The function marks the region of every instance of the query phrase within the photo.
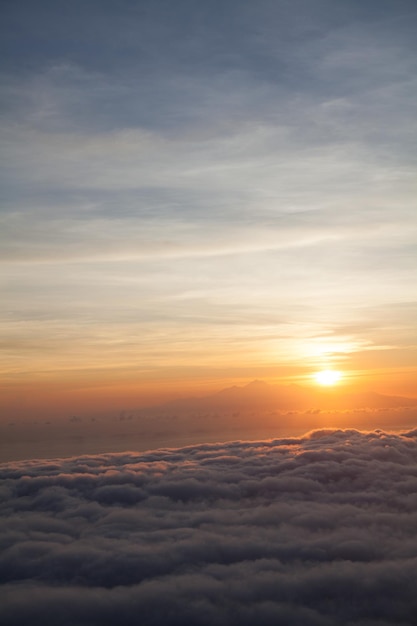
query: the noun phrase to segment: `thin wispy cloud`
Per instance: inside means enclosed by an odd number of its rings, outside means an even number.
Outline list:
[[[46,1],[4,7],[0,85],[4,100],[0,128],[4,157],[2,210],[0,215],[1,287],[8,307],[0,322],[4,342],[22,332],[13,357],[38,371],[30,349],[41,337],[49,346],[56,336],[55,350],[72,361],[74,323],[88,342],[79,345],[80,367],[85,367],[90,344],[91,365],[104,355],[113,329],[95,331],[94,321],[104,319],[118,328],[121,346],[149,332],[149,316],[159,323],[150,333],[162,337],[175,369],[175,354],[188,320],[190,336],[204,343],[201,322],[204,311],[216,311],[219,344],[227,349],[231,318],[247,313],[247,351],[252,355],[251,342],[264,332],[276,337],[256,363],[287,361],[291,333],[285,339],[280,323],[265,330],[263,320],[266,314],[298,329],[301,340],[312,333],[325,334],[369,318],[368,311],[414,302],[416,232],[414,198],[415,7],[413,2],[304,2],[210,2],[123,2],[56,4]],[[364,328],[351,338],[351,346],[401,346],[406,363],[411,360],[415,341],[399,321],[387,339]],[[128,356],[132,369],[146,361],[151,354],[139,344],[137,357]],[[9,376],[9,351],[0,368]],[[109,352],[114,368],[125,366]],[[123,329],[125,315],[137,320]],[[301,357],[298,348],[293,356],[293,364]],[[207,316],[207,338],[212,325]],[[189,310],[180,307],[186,298]]]

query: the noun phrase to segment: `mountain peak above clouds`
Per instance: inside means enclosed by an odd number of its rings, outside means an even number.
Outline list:
[[[292,383],[287,385],[272,384],[256,379],[242,386],[235,385],[206,396],[177,399],[151,408],[157,410],[191,413],[197,413],[215,411],[219,412],[238,411],[248,412],[257,411],[274,411],[321,409],[326,410],[361,409],[365,408],[376,409],[404,407],[417,405],[417,399],[385,395],[374,392],[346,392],[339,388],[325,389],[316,389]]]

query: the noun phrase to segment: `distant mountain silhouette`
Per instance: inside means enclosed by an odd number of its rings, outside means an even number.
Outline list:
[[[270,384],[259,380],[255,380],[244,386],[233,386],[204,397],[194,397],[179,399],[153,407],[147,410],[182,414],[187,413],[201,414],[216,412],[221,413],[235,411],[246,413],[258,411],[286,411],[318,409],[325,410],[347,410],[367,408],[371,409],[394,408],[417,405],[417,398],[409,398],[385,395],[373,392],[350,393],[341,391],[340,387],[321,389],[316,389],[295,384],[285,385]]]

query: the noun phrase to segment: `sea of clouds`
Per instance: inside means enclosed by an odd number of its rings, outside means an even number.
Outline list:
[[[0,576],[1,586],[0,623],[4,625],[58,624],[62,626],[152,625],[281,626],[362,626],[415,625],[417,616],[417,431],[400,434],[346,430],[321,430],[296,438],[267,441],[218,443],[143,453],[102,454],[61,460],[16,462],[0,465],[1,539]]]

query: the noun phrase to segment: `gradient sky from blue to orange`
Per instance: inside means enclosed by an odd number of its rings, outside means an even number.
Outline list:
[[[414,0],[364,0],[157,1],[22,2],[2,2],[1,68],[3,173],[0,224],[0,284],[3,305],[0,312],[2,412],[18,414],[49,405],[64,412],[139,402],[141,397],[160,398],[191,388],[218,388],[234,380],[309,381],[316,370],[332,366],[345,372],[345,379],[384,391],[416,396],[417,342],[415,133],[417,8]]]

